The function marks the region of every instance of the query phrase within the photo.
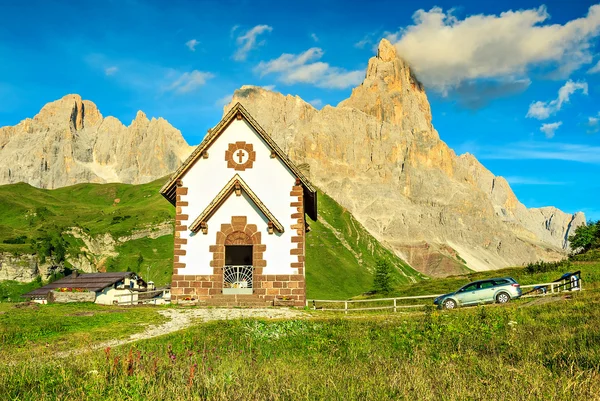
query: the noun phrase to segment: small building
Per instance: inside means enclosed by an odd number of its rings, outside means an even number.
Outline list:
[[[86,273],[80,274],[76,271],[69,275],[23,295],[23,297],[28,298],[35,302],[42,303],[46,303],[53,300],[57,302],[94,302],[98,304],[102,304],[109,305],[121,303],[137,303],[139,294],[143,291],[146,291],[146,283],[134,273],[130,272]]]
[[[207,135],[202,142],[162,188],[160,192],[176,209],[174,264],[171,289],[171,297],[174,302],[185,300],[200,301],[210,305],[231,305],[240,304],[265,305],[281,298],[299,306],[304,305],[306,297],[305,278],[305,235],[308,228],[305,215],[317,220],[317,192],[308,180],[241,104],[237,103]]]

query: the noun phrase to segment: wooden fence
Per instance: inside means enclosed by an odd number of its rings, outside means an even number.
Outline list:
[[[151,291],[133,291],[128,294],[120,294],[113,296],[118,299],[118,305],[136,304],[151,303],[156,302],[158,298],[139,298],[140,294],[148,295],[162,293],[166,290],[155,290]],[[124,297],[130,298],[130,300],[120,301]],[[134,299],[137,295],[137,299]]]
[[[401,297],[368,299],[358,300],[327,300],[307,299],[306,306],[311,307],[316,310],[342,312],[346,313],[354,311],[385,310],[392,310],[394,311],[421,308],[425,307],[427,304],[421,303],[409,303],[420,300],[434,299],[444,294],[436,294],[432,295],[412,296]],[[562,292],[571,292],[570,284],[572,283],[568,282],[560,282],[533,284],[520,286],[521,290],[532,288],[529,292],[523,291],[521,298],[540,297]],[[389,303],[389,305],[360,307],[361,304],[368,304],[370,303]],[[579,277],[577,291],[583,290],[581,277]],[[540,289],[538,293],[534,293],[536,286]],[[352,305],[358,305],[358,307],[352,307]],[[332,307],[338,305],[340,307]]]

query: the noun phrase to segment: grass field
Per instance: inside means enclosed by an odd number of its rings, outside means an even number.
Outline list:
[[[0,304],[0,357],[6,362],[0,365],[0,399],[17,400],[181,400],[196,399],[219,400],[526,400],[599,400],[600,394],[600,262],[574,264],[587,275],[586,290],[566,298],[559,296],[514,302],[501,306],[472,307],[451,311],[440,311],[430,308],[409,313],[354,314],[343,316],[307,310],[301,318],[286,320],[243,319],[194,324],[185,330],[123,346],[63,357],[57,356],[56,351],[84,348],[109,338],[119,338],[144,328],[143,324],[159,322],[158,308],[144,307],[116,308],[90,304],[17,307],[13,304]],[[436,280],[441,288],[455,284],[452,279]]]

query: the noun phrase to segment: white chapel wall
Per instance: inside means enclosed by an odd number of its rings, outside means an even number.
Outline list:
[[[186,255],[180,256],[180,262],[185,263],[186,267],[177,273],[186,275],[199,275],[212,274],[214,270],[210,266],[212,255],[208,248],[216,243],[216,233],[222,224],[231,224],[231,216],[247,216],[249,224],[256,224],[258,229],[262,234],[262,243],[268,246],[263,258],[268,262],[262,274],[297,274],[297,270],[290,267],[291,263],[297,261],[297,257],[289,254],[292,247],[291,237],[296,233],[289,227],[297,222],[290,215],[297,210],[290,206],[291,199],[290,192],[295,182],[295,177],[278,158],[271,158],[271,150],[244,120],[234,120],[208,149],[209,157],[206,159],[200,158],[182,178],[182,185],[188,188],[188,194],[183,196],[181,200],[188,201],[188,206],[182,208],[181,214],[188,215],[188,227],[231,179],[235,174],[239,174],[283,226],[286,232],[281,233],[268,234],[266,220],[262,214],[245,195],[238,197],[233,193],[224,204],[208,221],[208,234],[204,234],[200,231],[192,236],[190,229],[181,233],[181,238],[186,238],[189,242],[181,247],[186,250]],[[244,171],[237,171],[232,168],[227,168],[225,153],[229,145],[239,141],[252,143],[256,154],[256,159],[251,168]]]

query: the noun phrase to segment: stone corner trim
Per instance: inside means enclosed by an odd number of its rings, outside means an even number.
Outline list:
[[[187,239],[181,239],[181,232],[187,230],[186,222],[190,216],[182,213],[184,207],[188,206],[188,201],[183,201],[183,197],[187,196],[188,192],[188,187],[183,187],[181,181],[178,181],[178,185],[176,191],[176,208],[174,234],[174,248],[173,271],[174,275],[178,274],[179,269],[183,269],[187,266],[180,261],[180,256],[184,256],[186,253],[185,246],[187,243]]]

